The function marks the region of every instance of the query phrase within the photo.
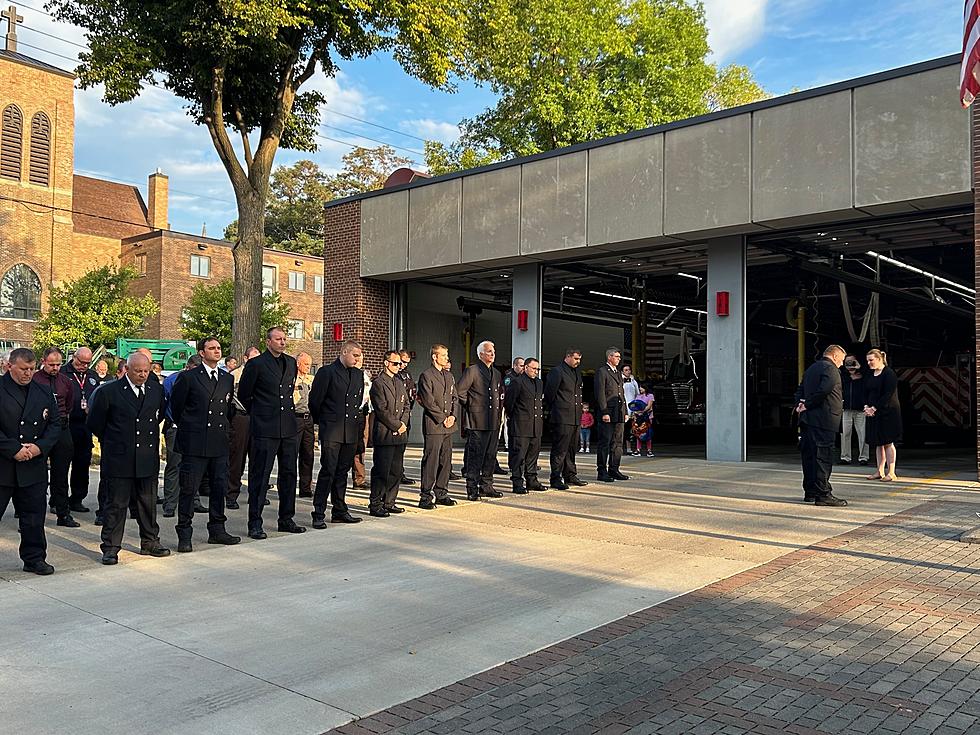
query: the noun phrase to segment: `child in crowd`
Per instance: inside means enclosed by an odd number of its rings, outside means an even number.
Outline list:
[[[648,402],[641,397],[639,397],[629,404],[629,409],[634,412],[633,417],[632,433],[637,443],[637,451],[640,456],[653,457],[652,448],[652,402]]]
[[[587,402],[583,402],[583,410],[580,422],[580,446],[579,451],[585,453],[590,453],[590,442],[591,430],[595,422],[594,417]]]

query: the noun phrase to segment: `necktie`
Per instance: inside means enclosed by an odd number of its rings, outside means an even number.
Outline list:
[[[143,399],[144,395],[144,388],[141,384],[140,386],[137,386],[137,396],[139,399]]]
[[[217,371],[215,370],[211,370],[213,371],[209,371],[210,375],[210,379],[213,385],[217,385]]]

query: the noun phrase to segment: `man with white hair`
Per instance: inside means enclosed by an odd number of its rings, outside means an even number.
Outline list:
[[[108,485],[108,501],[102,531],[103,565],[118,564],[118,555],[123,539],[125,521],[131,498],[136,498],[133,509],[140,531],[140,554],[158,557],[168,556],[171,551],[161,545],[156,517],[156,501],[160,456],[160,422],[163,416],[163,389],[159,382],[149,380],[151,361],[143,354],[135,352],[128,356],[126,376],[95,391],[89,410],[87,426],[107,450],[102,453],[100,470]]]
[[[474,501],[484,497],[502,497],[502,493],[493,489],[493,478],[496,465],[496,454],[500,430],[501,413],[503,408],[504,390],[501,373],[494,366],[495,344],[485,339],[477,347],[478,362],[464,370],[457,388],[457,396],[463,410],[467,429],[467,436],[464,454],[464,465],[468,499]]]

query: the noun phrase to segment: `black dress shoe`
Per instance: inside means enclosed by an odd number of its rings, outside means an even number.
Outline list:
[[[443,498],[438,498],[434,501],[435,505],[446,506],[454,506],[458,503],[452,498],[447,496]]]
[[[462,476],[459,474],[451,471],[449,477],[450,480],[461,480]]]
[[[146,555],[157,558],[167,557],[171,554],[171,550],[168,548],[160,546],[156,546],[148,548],[142,549],[138,552],[142,555]]]
[[[240,537],[232,535],[223,530],[210,532],[207,542],[208,544],[229,545],[233,545],[237,544],[241,541]]]
[[[175,517],[175,511],[171,510],[164,510],[162,513],[162,517],[167,518],[171,518]]]
[[[104,565],[115,565],[118,563],[118,559],[117,555],[108,552],[104,552],[101,563]]]
[[[615,480],[623,481],[631,479],[629,476],[622,473],[617,470],[609,474]]]
[[[500,475],[504,476],[509,474],[509,472],[498,464],[494,470],[493,475]]]
[[[844,507],[848,505],[846,500],[838,498],[831,494],[826,495],[826,496],[815,499],[815,506],[840,507]]]
[[[331,517],[331,523],[345,523],[350,524],[357,523],[361,522],[362,518],[353,516],[348,512],[344,513],[346,514]]]
[[[541,483],[536,481],[527,482],[527,489],[530,491],[545,491],[546,489]]]
[[[383,518],[387,518],[390,514],[384,509],[375,509],[373,508],[369,510],[369,515],[373,517]]]
[[[864,459],[860,460],[859,461],[859,465],[865,466],[868,465],[868,460]]]
[[[400,514],[406,511],[403,507],[395,506],[386,506],[385,509],[389,514]]]
[[[497,498],[504,497],[502,493],[494,489],[479,493],[483,497]]]
[[[294,521],[290,519],[291,520],[278,522],[278,531],[282,532],[298,534],[306,531],[305,527],[297,525]]]
[[[401,484],[407,485],[411,486],[416,484],[416,479],[408,478],[407,476],[403,476],[400,481]]]
[[[70,510],[74,512],[81,513],[86,513],[91,512],[89,508],[80,503],[75,503],[70,505]]]
[[[158,505],[162,505],[164,501],[164,498],[160,496],[157,496],[156,500],[156,504]]]
[[[48,509],[48,513],[50,514],[57,515],[57,511],[55,507],[53,506],[49,506]]]
[[[209,509],[205,506],[199,502],[195,502],[194,507],[194,514],[201,513],[208,513]]]
[[[310,499],[314,496],[313,495],[312,493],[307,493],[302,492],[298,493],[298,498],[302,498]]]
[[[249,538],[256,540],[263,540],[267,538],[267,534],[261,529],[253,529],[248,532]]]
[[[528,490],[526,488],[522,487],[514,487],[511,491],[515,494],[528,494]]]
[[[549,482],[549,486],[553,489],[564,490],[568,490],[569,486],[565,482],[565,481],[559,478],[560,479],[553,479]]]
[[[844,460],[842,459],[838,461],[839,466],[840,465],[848,465],[851,463],[850,460]]]
[[[264,501],[263,506],[268,506],[272,503],[271,502],[267,497]]]
[[[77,521],[76,522],[70,514],[66,516],[60,517],[57,520],[57,525],[66,527],[75,528],[80,527],[80,525]]]
[[[590,483],[581,479],[577,476],[573,476],[565,480],[569,486],[586,486]]]
[[[597,480],[601,482],[614,482],[614,478],[608,474],[604,473],[597,473]]]
[[[327,524],[324,518],[314,518],[311,524],[311,527],[316,530],[322,530],[327,528]]]
[[[177,553],[188,553],[193,552],[193,548],[191,538],[187,537],[188,538],[179,538],[177,548]]]
[[[471,493],[467,493],[467,500],[472,501],[480,501],[482,497],[478,494]]]
[[[45,576],[53,574],[55,570],[53,566],[42,560],[38,561],[25,562],[22,569],[27,572],[42,576]]]
[[[421,509],[430,510],[436,508],[435,504],[432,500],[428,499],[423,499],[419,501],[418,506]]]
[[[102,516],[98,515],[96,515],[93,522],[93,525],[98,526],[102,526],[104,522],[104,520]]]
[[[806,503],[814,503],[816,500],[816,496],[810,495],[805,495],[803,501]]]
[[[226,503],[226,508],[232,510],[239,510],[240,506],[237,500],[227,500]]]

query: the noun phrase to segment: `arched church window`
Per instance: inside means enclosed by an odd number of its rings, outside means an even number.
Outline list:
[[[2,111],[2,126],[0,126],[0,176],[19,180],[21,176],[21,164],[23,129],[23,115],[20,109],[15,105],[9,105]]]
[[[39,316],[41,303],[41,285],[39,277],[30,267],[22,263],[14,266],[7,271],[0,282],[0,318],[8,318],[34,320]]]
[[[38,112],[32,117],[31,125],[29,179],[30,183],[45,186],[49,186],[51,126],[49,118],[44,112]]]

